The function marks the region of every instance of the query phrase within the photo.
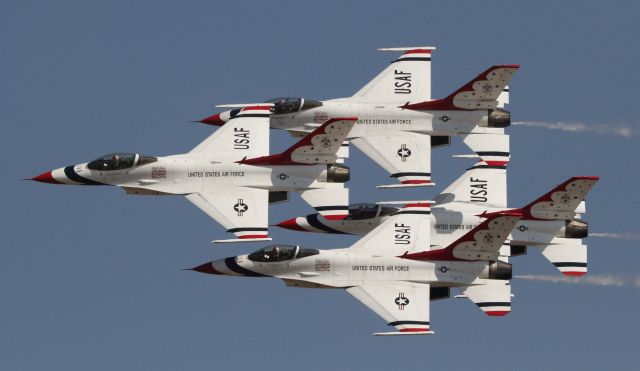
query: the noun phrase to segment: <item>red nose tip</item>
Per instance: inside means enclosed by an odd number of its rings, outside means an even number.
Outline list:
[[[225,124],[225,120],[224,122],[220,117],[219,113],[205,118],[199,121],[200,123],[209,124],[207,125],[221,126]]]
[[[218,275],[223,274],[214,269],[213,266],[212,262],[208,262],[193,268],[191,270],[202,273],[211,274],[216,274]]]
[[[297,224],[296,219],[298,218],[292,218],[287,220],[285,220],[275,225],[277,226],[286,229],[297,231],[307,231],[299,225]]]
[[[53,172],[49,171],[41,174],[33,178],[31,178],[31,180],[44,183],[57,184],[62,184],[64,183],[60,182],[53,178],[52,173]]]

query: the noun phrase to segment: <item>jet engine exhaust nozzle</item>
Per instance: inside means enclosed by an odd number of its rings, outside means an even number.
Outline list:
[[[344,183],[350,180],[350,168],[346,166],[337,164],[327,165],[327,182],[332,183]]]
[[[481,278],[492,279],[504,280],[508,280],[512,279],[512,265],[508,263],[501,261],[495,261],[490,263],[488,267],[481,273]]]
[[[574,238],[579,239],[588,237],[588,223],[579,219],[573,219],[571,220],[566,220],[565,222],[564,233],[563,237],[568,238]]]
[[[497,109],[490,110],[487,122],[487,126],[493,128],[505,128],[511,125],[511,121],[510,112],[504,109],[496,108]]]

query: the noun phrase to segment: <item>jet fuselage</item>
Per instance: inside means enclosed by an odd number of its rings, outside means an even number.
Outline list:
[[[176,155],[164,157],[155,157],[155,161],[141,165],[134,163],[127,167],[107,170],[91,169],[88,162],[53,170],[49,174],[45,173],[40,176],[42,180],[48,176],[54,182],[64,184],[89,185],[110,185],[124,187],[129,193],[148,194],[188,194],[230,185],[266,189],[273,191],[290,191],[304,189],[323,188],[328,185],[327,172],[328,166],[323,164],[307,165],[259,166],[246,165],[235,162],[219,162],[186,155]]]
[[[391,256],[382,256],[364,252],[354,252],[347,249],[318,250],[301,248],[297,246],[281,246],[278,254],[283,255],[287,253],[287,249],[293,250],[292,255],[280,261],[273,251],[274,246],[263,249],[251,254],[225,258],[201,265],[193,269],[199,272],[220,275],[260,277],[273,277],[283,279],[288,286],[318,288],[345,288],[364,284],[364,282],[382,282],[399,281],[431,284],[436,287],[449,287],[466,286],[472,284],[481,284],[484,279],[490,278],[489,267],[490,263],[486,261],[420,261]],[[308,255],[298,259],[298,255],[305,255],[305,251],[312,251],[314,255]]]
[[[352,97],[333,100],[323,101],[321,106],[290,113],[277,114],[273,112],[270,118],[270,127],[301,134],[309,132],[328,118],[353,116],[359,118],[348,136],[349,139],[371,135],[390,134],[390,131],[405,131],[438,136],[447,136],[472,133],[493,134],[502,134],[505,130],[501,127],[491,127],[490,118],[492,110],[443,110],[423,111],[401,108],[397,104],[381,103],[370,103],[351,101]]]
[[[448,207],[432,207],[433,224],[431,226],[431,244],[439,246],[443,246],[450,241],[463,235],[481,223],[484,219],[478,216],[482,211],[496,212],[504,209],[474,207],[470,205],[463,205],[458,209],[454,208]],[[577,239],[587,237],[586,228],[582,234],[576,234],[570,225],[577,221],[569,220],[520,220],[507,239],[515,244],[526,245],[534,245],[562,243],[569,239]],[[283,222],[278,225],[284,228],[302,231],[332,233],[344,233],[364,236],[388,219],[390,215],[378,215],[362,219],[352,219],[348,217],[342,220],[324,220],[316,214],[311,214],[304,217],[298,217]]]

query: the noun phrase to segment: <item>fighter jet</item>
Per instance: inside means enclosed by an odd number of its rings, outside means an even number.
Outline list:
[[[580,218],[586,211],[584,198],[599,178],[595,176],[574,176],[563,182],[545,194],[521,208],[510,210],[524,215],[508,238],[509,244],[502,253],[506,256],[513,256],[525,254],[528,246],[539,248],[543,255],[562,273],[569,276],[581,276],[587,273],[587,246],[582,243],[582,239],[588,237],[588,223]],[[466,171],[439,195],[435,199],[432,211],[434,222],[431,233],[432,243],[441,244],[454,236],[459,236],[482,222],[481,214],[507,209],[507,194],[506,173],[507,159],[500,161],[493,159],[482,158],[475,165]],[[329,221],[316,214],[293,218],[276,224],[277,226],[292,230],[321,233],[364,235],[385,222],[400,209],[385,203],[380,204],[355,204],[349,206],[349,214],[345,219],[338,221]]]
[[[430,204],[422,202],[407,205],[349,248],[324,250],[311,249],[298,246],[273,245],[249,254],[217,260],[200,265],[192,269],[197,272],[219,275],[281,278],[289,287],[324,288],[342,288],[384,319],[389,326],[395,327],[396,331],[375,333],[374,335],[432,335],[429,310],[430,300],[449,298],[451,287],[456,288],[489,316],[504,316],[511,311],[511,285],[512,269],[510,264],[500,259],[499,252],[504,241],[523,214],[513,211],[502,211],[483,215],[487,218],[472,230],[466,232],[462,237],[454,239],[443,248],[433,245],[430,240]]]
[[[494,144],[504,133],[504,128],[510,125],[510,113],[502,108],[508,101],[508,83],[518,69],[519,65],[494,65],[443,99],[431,99],[431,55],[433,47],[392,48],[380,50],[405,51],[400,57],[351,97],[320,101],[293,97],[282,97],[266,101],[272,111],[270,127],[287,130],[291,135],[298,136],[310,132],[329,117],[357,116],[359,120],[348,135],[349,141],[401,183],[382,185],[378,188],[416,187],[433,185],[431,177],[431,147],[450,144],[450,136],[461,136],[464,142],[475,152],[485,152],[489,146],[495,151],[507,152]],[[199,121],[211,125],[222,125],[237,114],[237,109],[213,115]],[[339,156],[348,156],[347,146]],[[221,105],[233,107],[237,105]]]
[[[231,120],[188,153],[162,157],[157,157],[131,153],[115,153],[102,156],[93,161],[65,167],[43,173],[31,179],[45,183],[76,185],[112,185],[122,187],[128,195],[182,195],[235,235],[237,239],[219,240],[215,242],[231,242],[268,240],[268,203],[287,201],[289,192],[296,191],[327,220],[341,219],[347,216],[348,190],[343,184],[349,180],[350,172],[348,167],[336,163],[336,153],[357,118],[342,118],[330,119],[290,148],[279,154],[269,155],[269,109],[262,107],[245,107]]]

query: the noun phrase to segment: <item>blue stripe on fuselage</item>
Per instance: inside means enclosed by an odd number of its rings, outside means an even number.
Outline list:
[[[64,172],[67,177],[68,178],[73,181],[76,182],[80,183],[84,185],[110,185],[108,184],[102,183],[85,178],[77,174],[78,173],[74,170],[74,166],[68,166],[64,168]]]
[[[258,277],[271,277],[266,275],[265,275],[254,272],[242,267],[241,266],[237,264],[236,259],[235,257],[230,257],[225,259],[225,264],[230,270],[234,272],[245,276]]]

